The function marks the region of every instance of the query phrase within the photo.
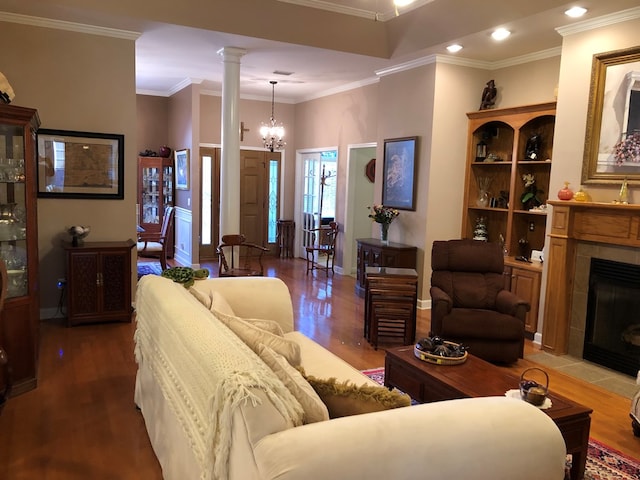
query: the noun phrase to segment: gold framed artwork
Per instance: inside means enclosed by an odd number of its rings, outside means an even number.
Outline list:
[[[596,54],[593,59],[582,174],[582,183],[587,184],[619,184],[626,178],[630,184],[640,184],[640,46],[627,49]]]

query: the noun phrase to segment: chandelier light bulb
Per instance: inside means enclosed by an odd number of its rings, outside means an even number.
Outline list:
[[[281,150],[286,144],[284,140],[285,131],[283,125],[275,120],[274,113],[274,90],[276,81],[270,81],[272,88],[271,116],[268,123],[262,123],[260,130],[260,134],[263,141],[264,147],[272,152],[275,150]]]

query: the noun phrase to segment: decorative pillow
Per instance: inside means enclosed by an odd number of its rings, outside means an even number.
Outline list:
[[[259,345],[257,351],[261,359],[269,366],[285,385],[302,406],[304,411],[304,423],[313,423],[328,420],[329,416],[327,408],[312,387],[296,369],[292,367],[284,357],[265,345]]]
[[[212,308],[214,315],[226,324],[236,319],[242,320],[246,322],[251,324],[256,327],[278,336],[283,337],[284,334],[280,325],[276,321],[264,319],[241,318],[234,315],[230,315]]]
[[[211,300],[210,310],[213,311],[215,310],[224,313],[228,315],[234,315],[234,311],[225,298],[217,291],[213,290],[210,294]]]
[[[208,309],[210,309],[212,303],[211,294],[203,292],[192,286],[189,288],[189,292],[202,304]]]
[[[291,365],[296,367],[300,365],[301,361],[300,347],[297,343],[293,341],[261,329],[252,324],[237,317],[229,315],[222,315],[217,317],[227,326],[256,353],[260,344],[264,344],[286,358]]]
[[[304,376],[328,408],[330,418],[334,418],[359,414],[368,413],[408,406],[412,403],[408,395],[380,386],[364,385],[358,386],[348,381],[338,382],[335,378],[321,379],[311,376]]]

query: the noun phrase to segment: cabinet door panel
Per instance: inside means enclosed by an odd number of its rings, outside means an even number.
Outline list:
[[[126,292],[129,287],[126,283],[126,279],[128,274],[129,266],[124,264],[129,260],[121,253],[110,254],[106,253],[102,255],[102,280],[101,284],[103,292],[103,312],[126,312],[128,308],[126,301],[127,297]]]
[[[99,310],[98,279],[98,255],[94,253],[71,253],[69,273],[71,285],[81,285],[83,288],[69,288],[69,300],[70,314],[74,315],[93,314]]]
[[[535,333],[537,329],[538,311],[539,296],[541,279],[541,275],[537,272],[527,270],[518,268],[512,268],[511,291],[520,298],[530,303],[531,307],[530,311],[526,314],[525,321],[525,330],[530,333]]]

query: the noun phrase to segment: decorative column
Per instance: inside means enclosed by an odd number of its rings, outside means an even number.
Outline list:
[[[246,54],[246,50],[234,47],[224,47],[217,52],[223,57],[224,73],[222,88],[221,123],[221,145],[220,198],[220,241],[223,234],[240,233],[240,133],[239,110],[240,88],[240,58]]]

